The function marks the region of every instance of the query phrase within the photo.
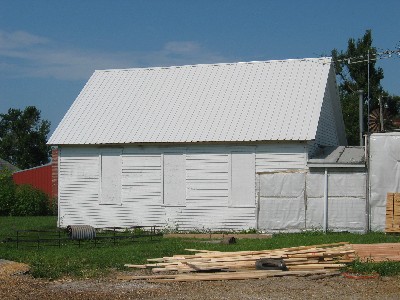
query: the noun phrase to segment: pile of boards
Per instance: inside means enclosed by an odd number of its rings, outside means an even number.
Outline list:
[[[171,257],[156,258],[148,259],[149,264],[139,265],[125,264],[126,267],[145,269],[150,268],[155,275],[131,276],[120,276],[119,279],[130,280],[137,280],[142,279],[154,282],[179,281],[224,280],[241,279],[259,278],[283,276],[294,276],[327,275],[337,273],[345,264],[354,260],[355,256],[354,249],[346,242],[341,243],[307,246],[303,246],[270,250],[225,252],[205,250],[184,249],[195,253],[187,255],[175,255]],[[286,265],[288,270],[256,270],[255,263],[258,260],[265,258],[282,259]]]
[[[386,210],[386,223],[385,232],[390,233],[400,233],[400,193],[387,193]]]

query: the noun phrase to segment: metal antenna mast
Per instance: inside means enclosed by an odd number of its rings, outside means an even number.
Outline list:
[[[367,78],[367,103],[368,107],[367,122],[367,130],[369,136],[370,130],[370,94],[370,50],[368,49],[368,65]]]

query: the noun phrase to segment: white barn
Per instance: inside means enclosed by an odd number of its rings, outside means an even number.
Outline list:
[[[59,211],[58,220],[59,226],[86,224],[96,227],[148,225],[166,226],[178,229],[236,230],[254,228],[267,230],[268,214],[263,213],[267,208],[260,209],[259,184],[261,174],[277,172],[306,172],[308,157],[320,146],[346,145],[344,127],[333,66],[329,58],[192,65],[184,66],[95,71],[47,143],[59,147]]]

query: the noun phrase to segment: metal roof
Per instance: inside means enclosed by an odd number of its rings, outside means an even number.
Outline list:
[[[18,171],[20,170],[19,168],[4,160],[0,158],[0,170],[2,170],[6,169],[12,172]]]
[[[319,152],[312,158],[308,160],[308,166],[312,167],[365,167],[365,148],[362,146],[351,146],[347,147],[343,146],[332,146],[321,148]]]
[[[250,141],[311,140],[315,138],[323,99],[331,66],[331,58],[318,58],[238,63],[190,65],[185,66],[146,68],[95,71],[47,143],[54,145],[71,144],[165,143]]]

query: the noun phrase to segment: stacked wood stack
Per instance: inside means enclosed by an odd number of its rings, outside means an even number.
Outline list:
[[[362,261],[382,262],[383,261],[400,261],[400,243],[380,243],[376,244],[351,244],[358,258]]]
[[[400,233],[400,193],[387,193],[386,210],[386,223],[385,232],[390,233]]]
[[[259,278],[275,276],[305,276],[315,274],[325,274],[336,272],[343,267],[349,262],[353,261],[355,256],[353,248],[346,242],[341,243],[285,248],[272,250],[246,251],[225,252],[205,250],[185,249],[195,254],[177,255],[168,257],[148,259],[149,264],[139,265],[125,264],[126,267],[145,269],[150,268],[153,273],[158,273],[163,275],[137,276],[121,276],[120,279],[126,279],[130,280],[141,279],[146,279],[152,281],[186,281],[209,280],[218,280]],[[256,270],[255,265],[256,261],[265,258],[280,259],[284,261],[288,270]]]

